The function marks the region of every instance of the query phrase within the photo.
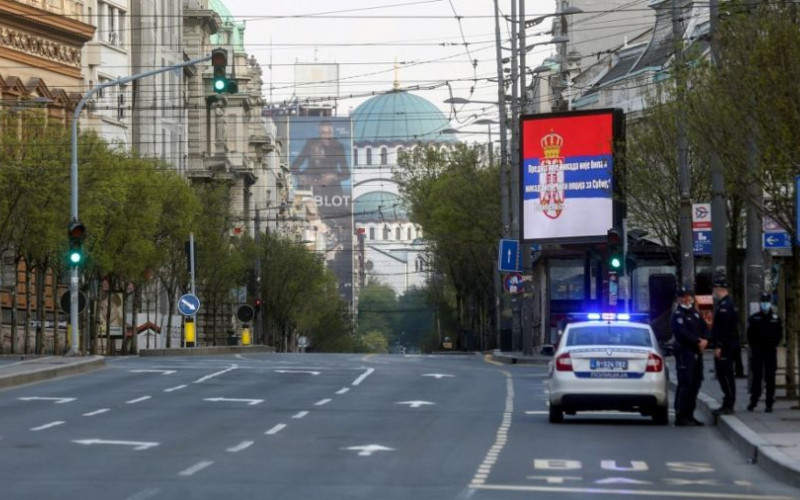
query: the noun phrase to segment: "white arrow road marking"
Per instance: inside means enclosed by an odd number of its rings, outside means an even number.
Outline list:
[[[29,429],[32,431],[38,431],[43,430],[61,425],[65,423],[65,421],[57,421],[53,422],[36,427]]]
[[[232,398],[228,398],[218,397],[216,398],[204,398],[204,401],[217,402],[241,402],[246,403],[251,406],[259,404],[263,402],[263,399],[250,399]]]
[[[361,384],[363,381],[365,379],[375,371],[375,369],[373,368],[368,368],[365,372],[360,375],[352,384],[353,386],[357,386]]]
[[[315,376],[319,375],[320,373],[319,371],[303,370],[275,370],[276,373],[280,373],[287,374],[291,373],[294,374],[309,374]]]
[[[176,373],[176,370],[169,370],[149,369],[142,369],[138,370],[129,370],[130,373],[160,373],[163,375],[168,375]]]
[[[147,400],[151,398],[151,396],[147,395],[149,396],[145,396],[131,400],[126,402],[126,404],[134,404]]]
[[[226,451],[233,453],[241,451],[249,447],[254,444],[254,441],[243,441],[238,445],[227,449]]]
[[[404,402],[398,402],[395,404],[404,405],[409,405],[410,408],[419,408],[426,405],[434,405],[435,403],[424,401],[406,401]]]
[[[147,442],[129,441],[113,440],[91,439],[85,439],[81,440],[73,440],[74,443],[87,445],[104,444],[130,446],[134,447],[134,450],[145,450],[149,448],[158,446],[159,442]]]
[[[71,402],[76,400],[76,398],[64,397],[41,397],[35,396],[37,397],[21,397],[17,400],[28,401],[40,400],[45,401],[52,401],[56,404],[61,404]]]
[[[432,374],[424,374],[421,376],[428,377],[433,377],[437,379],[446,378],[451,378],[455,376],[448,374],[430,373]]]
[[[370,456],[377,451],[394,451],[394,449],[380,445],[370,444],[371,445],[353,446],[341,449],[348,450],[359,451],[358,456]]]
[[[213,461],[202,461],[190,467],[185,470],[180,472],[179,475],[184,476],[190,476],[203,469],[213,464]]]
[[[106,408],[102,408],[104,409],[99,409],[94,411],[83,414],[83,416],[93,416],[104,413],[110,411],[110,409]]]
[[[278,424],[269,430],[265,432],[265,435],[274,435],[281,431],[282,430],[288,426],[285,424]]]

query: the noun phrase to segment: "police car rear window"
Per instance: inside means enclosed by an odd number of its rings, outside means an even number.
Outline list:
[[[570,330],[567,337],[567,346],[610,345],[621,346],[652,347],[651,335],[648,329],[642,328],[623,326],[597,325],[575,327]]]

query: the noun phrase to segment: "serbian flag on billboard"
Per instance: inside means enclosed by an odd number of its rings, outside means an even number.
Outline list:
[[[618,110],[596,110],[598,111],[522,116],[520,128],[522,164],[521,191],[522,236],[525,241],[563,243],[605,239],[608,229],[614,226],[614,144],[623,114]]]

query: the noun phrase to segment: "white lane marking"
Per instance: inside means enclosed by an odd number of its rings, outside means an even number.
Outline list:
[[[278,424],[269,430],[265,432],[265,435],[274,435],[281,431],[282,430],[288,426],[285,424]]]
[[[419,408],[423,406],[430,405],[435,405],[435,403],[425,401],[421,401],[417,400],[418,401],[412,401],[396,402],[396,404],[401,405],[409,405],[410,408]]]
[[[351,385],[353,386],[357,386],[361,384],[368,376],[372,374],[375,370],[374,368],[368,368],[365,372],[360,375]]]
[[[549,414],[549,411],[525,411],[525,414],[532,415],[544,415]]]
[[[183,384],[184,385],[180,385],[173,387],[165,389],[164,392],[171,392],[182,389],[187,387],[187,385]]]
[[[451,378],[455,376],[450,374],[431,373],[429,374],[424,374],[421,376],[428,377],[433,377],[437,379],[446,378]]]
[[[310,413],[307,411],[300,411],[291,418],[296,419],[301,419]]]
[[[147,400],[151,398],[151,396],[147,395],[149,396],[145,396],[135,399],[131,400],[126,402],[126,404],[134,404]]]
[[[42,397],[37,396],[33,397],[19,397],[18,400],[27,401],[41,400],[44,401],[52,401],[56,404],[62,404],[74,401],[76,400],[76,398],[66,397]]]
[[[735,500],[792,500],[792,497],[727,493],[717,493],[674,491],[659,491],[655,490],[590,488],[510,485],[490,485],[473,483],[470,487],[476,489],[503,491],[534,492],[572,493],[585,494],[625,495],[665,497],[701,498]]]
[[[126,500],[145,500],[154,496],[158,494],[161,490],[154,488],[149,488],[142,491],[132,496],[127,498]]]
[[[346,387],[341,389],[336,392],[337,395],[341,395],[347,393],[350,389]]]
[[[132,446],[136,450],[145,450],[149,448],[158,446],[159,442],[150,442],[128,441],[114,440],[92,439],[84,439],[82,440],[72,440],[73,443],[88,445],[101,444],[108,444],[115,445]]]
[[[275,370],[276,373],[289,374],[309,374],[314,376],[318,376],[320,373],[319,371],[303,370]]]
[[[242,442],[236,446],[227,449],[226,451],[233,453],[241,451],[249,447],[254,444],[254,441],[244,441]]]
[[[332,401],[331,399],[324,399],[315,403],[315,406],[321,406],[326,404]]]
[[[190,476],[203,469],[215,463],[211,461],[202,461],[180,472],[179,475],[184,476]]]
[[[394,451],[394,449],[380,445],[370,444],[371,445],[353,446],[341,449],[348,450],[359,451],[358,456],[370,456],[377,451]]]
[[[110,411],[110,409],[108,408],[104,408],[83,414],[83,416],[93,416],[104,413]]]
[[[130,373],[159,373],[163,375],[168,375],[176,373],[176,370],[169,370],[149,369],[141,369],[137,370],[129,370]]]
[[[217,402],[235,402],[246,403],[251,406],[253,406],[261,403],[265,400],[261,399],[253,399],[233,398],[229,398],[218,397],[214,398],[204,398],[204,401]]]
[[[502,371],[506,378],[506,389],[507,393],[505,403],[505,407],[501,424],[497,431],[495,441],[493,445],[488,451],[472,480],[471,487],[476,488],[484,485],[498,457],[507,442],[507,436],[510,428],[514,407],[514,391],[513,380],[510,372],[506,371]]]
[[[201,383],[210,379],[224,374],[238,368],[238,365],[235,364],[230,367],[224,370],[210,374],[193,381],[193,383]]]
[[[43,430],[61,425],[65,423],[65,421],[55,421],[50,423],[39,426],[38,427],[30,428],[31,431],[38,431]]]

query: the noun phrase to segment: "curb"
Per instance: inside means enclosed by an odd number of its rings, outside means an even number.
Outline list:
[[[106,367],[106,362],[104,356],[92,356],[84,359],[59,366],[46,366],[38,367],[29,371],[25,372],[6,375],[0,375],[0,389],[8,388],[40,381],[59,377],[83,373]],[[41,362],[44,358],[39,358],[35,361]]]
[[[721,404],[712,397],[700,391],[698,395],[698,408],[711,418],[722,435],[753,464],[757,465],[763,470],[781,481],[796,487],[800,487],[800,466],[793,461],[781,451],[779,446],[770,443],[755,432],[734,415],[713,416],[712,410]],[[676,387],[676,383],[669,379],[670,388],[674,391]]]
[[[500,363],[507,364],[518,364],[540,366],[548,366],[550,359],[541,359],[522,357],[499,355],[494,352],[490,353],[492,360]]]
[[[268,346],[212,346],[210,347],[180,348],[158,349],[141,349],[138,353],[140,357],[179,356],[198,356],[221,355],[251,353],[274,353],[276,348]]]

